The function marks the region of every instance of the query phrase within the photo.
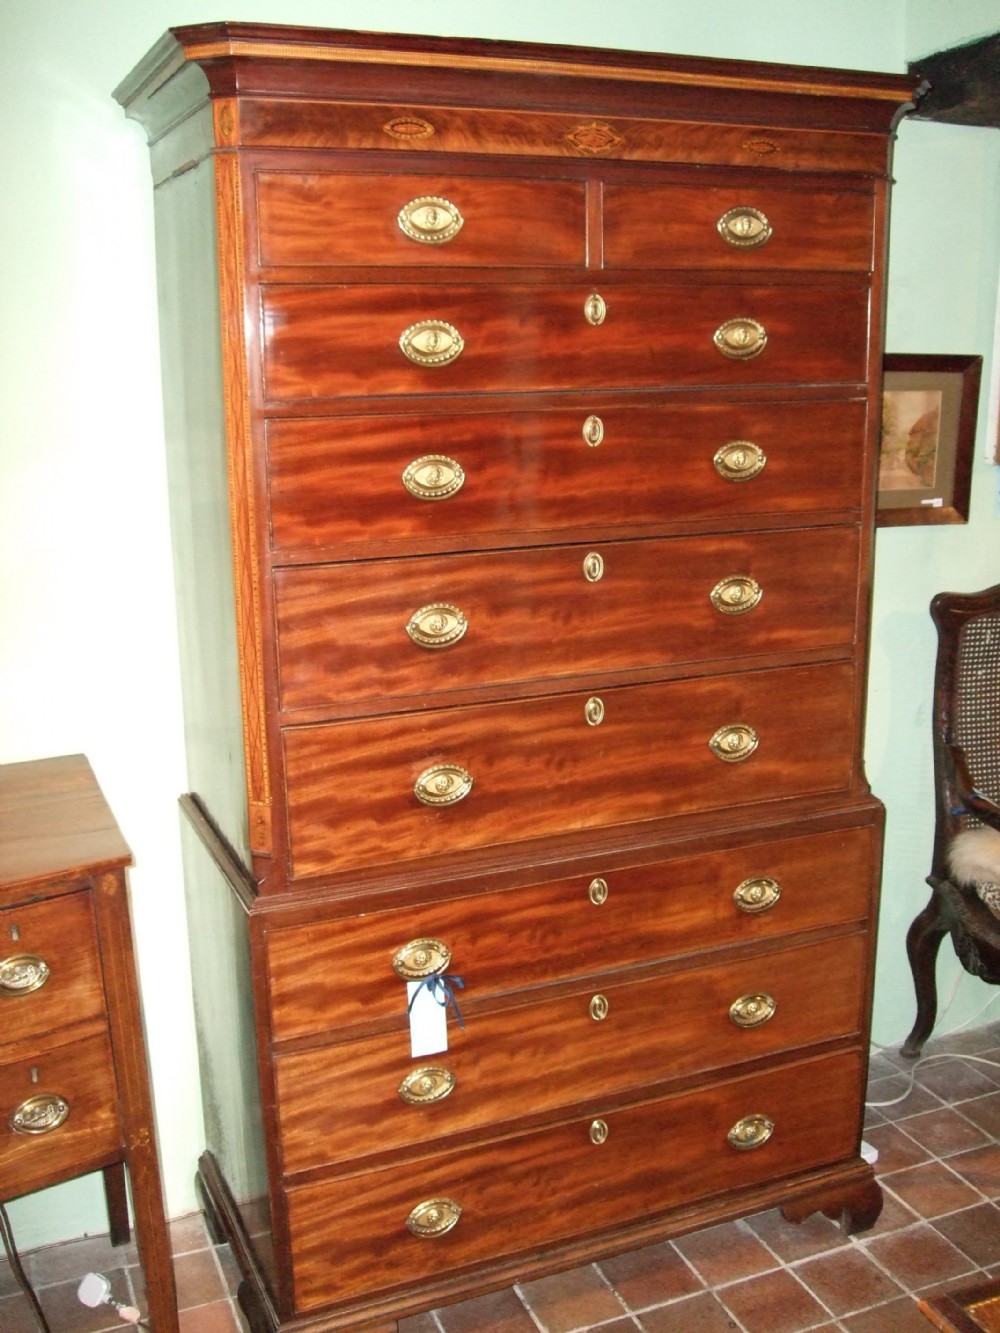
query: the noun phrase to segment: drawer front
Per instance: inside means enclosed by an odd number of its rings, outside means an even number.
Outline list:
[[[847,790],[852,776],[852,751],[843,728],[854,711],[854,670],[846,663],[608,689],[595,696],[576,694],[288,729],[283,734],[291,863],[295,877],[392,861],[416,860],[576,830],[592,829],[755,802]],[[709,747],[714,737],[725,758]]]
[[[97,938],[90,892],[82,891],[0,911],[0,1046],[49,1032],[67,1024],[102,1015],[105,1006]]]
[[[455,690],[725,659],[734,662],[756,655],[815,651],[847,655],[853,646],[859,546],[858,529],[823,529],[599,545],[603,576],[592,582],[592,548],[581,546],[292,568],[275,573],[275,592],[281,706],[287,710],[316,707],[356,712],[383,709],[406,695],[424,707],[429,697]]]
[[[575,528],[604,531],[666,522],[733,521],[758,516],[808,514],[817,510],[856,509],[860,506],[865,409],[861,401],[652,405],[610,403],[596,395],[570,410],[271,420],[266,435],[271,544],[276,551],[336,544],[353,548],[384,540],[412,545],[490,545],[490,538],[537,540]]]
[[[581,181],[422,175],[365,175],[261,170],[255,176],[259,259],[261,265],[429,266],[452,267],[485,266],[582,266],[586,264],[586,185]]]
[[[862,282],[799,287],[707,282],[655,287],[622,285],[596,277],[594,284],[558,288],[508,284],[497,287],[298,286],[266,285],[262,295],[264,397],[273,402],[398,394],[426,394],[601,389],[863,382],[866,371],[869,292]],[[766,341],[751,336],[749,346],[763,349],[749,358],[726,356],[715,343],[716,334],[732,321],[754,320],[766,333]],[[401,349],[401,338],[428,322],[441,326],[419,341],[419,356],[451,359],[416,365]],[[596,293],[608,309],[603,322],[593,327],[585,316]]]
[[[446,970],[463,978],[465,995],[479,1000],[511,991],[598,974],[612,958],[620,968],[695,953],[710,945],[722,948],[865,919],[869,915],[872,877],[878,859],[875,830],[860,827],[724,850],[712,850],[651,865],[606,864],[580,875],[527,887],[273,929],[265,935],[272,1036],[277,1040],[317,1036],[334,1028],[399,1019],[403,1005],[403,983],[393,968],[393,958],[414,940],[439,939],[451,956]]]
[[[719,268],[731,270],[762,269],[870,271],[873,264],[873,198],[870,194],[769,186],[758,181],[735,184],[622,184],[609,182],[604,185],[604,259],[606,268]]]
[[[110,1048],[105,1035],[96,1035],[65,1046],[42,1048],[32,1058],[0,1066],[0,1178],[4,1183],[4,1197],[9,1198],[76,1176],[118,1151],[121,1147],[116,1086]],[[16,1116],[23,1127],[20,1131],[12,1127]]]
[[[465,1027],[449,1019],[449,1051],[417,1061],[410,1060],[407,1028],[378,1037],[278,1057],[275,1063],[284,1172],[292,1173],[382,1151],[400,1149],[542,1113],[712,1069],[733,1069],[741,1063],[857,1033],[861,1022],[866,939],[858,935],[639,981],[619,972],[595,978],[588,989],[489,1012],[469,1008],[470,990],[460,992]],[[423,1097],[422,1072],[430,1066],[455,1082],[444,1098],[412,1105],[403,1097]],[[401,1013],[406,1006],[401,987],[397,996]],[[442,1075],[433,1075],[438,1092]]]
[[[592,1235],[639,1218],[669,1215],[670,1210],[727,1192],[733,1193],[851,1158],[856,1151],[863,1072],[860,1054],[848,1052],[706,1087],[696,1091],[437,1156],[409,1165],[290,1188],[288,1202],[297,1308],[308,1309],[352,1299],[382,1283],[386,1290],[437,1279],[467,1265],[547,1247],[560,1240]],[[406,1221],[425,1201],[451,1199],[462,1210],[456,1225],[437,1236],[412,1235]],[[748,1117],[767,1117],[774,1129],[760,1147],[733,1148],[729,1132]],[[607,1134],[594,1125],[599,1117]]]

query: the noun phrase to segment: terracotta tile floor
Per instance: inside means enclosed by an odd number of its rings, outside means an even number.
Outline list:
[[[924,1054],[958,1053],[917,1067],[915,1090],[895,1106],[878,1106],[907,1091],[909,1064],[891,1050],[872,1057],[866,1141],[879,1152],[878,1169],[886,1204],[876,1227],[860,1237],[846,1238],[822,1215],[791,1225],[777,1212],[764,1213],[402,1321],[398,1333],[720,1333],[800,1333],[804,1330],[841,1330],[845,1333],[930,1333],[932,1326],[918,1311],[914,1296],[1000,1274],[1000,1023],[929,1043]],[[88,1310],[75,1299],[82,1274],[95,1269],[111,1278],[115,1299],[141,1303],[142,1284],[133,1245],[113,1250],[104,1236],[43,1248],[23,1257],[54,1333],[101,1333],[128,1327],[107,1312]],[[172,1222],[182,1333],[246,1333],[233,1296],[238,1278],[227,1247],[213,1247],[199,1214]],[[0,1262],[0,1330],[4,1333],[37,1333],[29,1309],[6,1264]]]

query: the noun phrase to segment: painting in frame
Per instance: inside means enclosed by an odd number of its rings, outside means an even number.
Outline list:
[[[968,521],[971,474],[983,357],[960,355],[888,354],[883,359],[882,419],[878,481],[877,522],[879,526],[922,524],[963,523]]]

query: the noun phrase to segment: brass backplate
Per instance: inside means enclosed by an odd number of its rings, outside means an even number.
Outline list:
[[[66,1120],[70,1111],[69,1103],[57,1093],[42,1093],[28,1098],[16,1107],[10,1118],[10,1128],[16,1133],[27,1135],[43,1135],[58,1129]]]
[[[397,220],[400,228],[409,239],[426,244],[443,244],[453,239],[463,227],[464,219],[458,208],[447,199],[435,196],[422,196],[409,201],[400,211]]]
[[[409,494],[418,499],[430,501],[447,499],[461,490],[465,480],[464,470],[456,460],[444,455],[428,455],[417,458],[407,466],[402,475],[403,484]]]
[[[41,957],[31,954],[18,954],[0,961],[0,996],[18,996],[28,994],[41,988],[49,978],[50,970],[47,964]]]
[[[412,940],[400,948],[393,957],[392,966],[397,975],[406,980],[418,980],[443,973],[449,965],[452,956],[450,948],[441,940],[434,938],[421,938]]]
[[[770,1138],[774,1131],[775,1126],[773,1121],[765,1115],[757,1113],[742,1118],[734,1124],[726,1136],[730,1145],[739,1150],[752,1150],[762,1147]]]

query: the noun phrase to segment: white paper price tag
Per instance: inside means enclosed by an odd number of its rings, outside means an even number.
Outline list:
[[[411,1046],[411,1057],[416,1058],[443,1052],[448,1050],[447,1023],[447,1010],[430,987],[418,982],[407,982]]]

